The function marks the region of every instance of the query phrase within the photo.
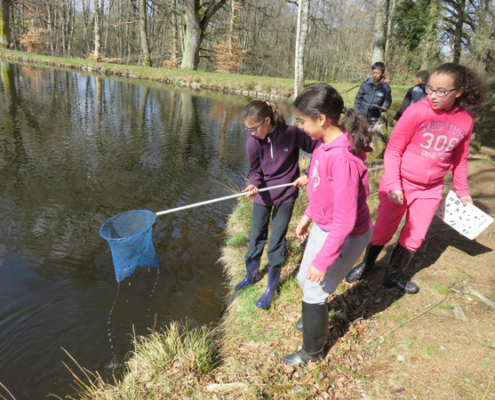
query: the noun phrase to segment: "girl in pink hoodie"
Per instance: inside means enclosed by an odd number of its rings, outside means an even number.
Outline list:
[[[391,240],[397,229],[403,216],[407,212],[405,224],[401,231],[398,242],[390,258],[385,278],[385,285],[397,288],[406,293],[413,294],[419,292],[419,287],[401,276],[416,251],[424,241],[428,228],[441,200],[445,175],[452,169],[454,186],[457,194],[465,205],[472,200],[468,192],[467,173],[467,162],[473,125],[473,115],[459,104],[463,101],[470,105],[481,104],[484,96],[484,85],[473,71],[459,64],[447,63],[438,67],[432,74],[425,88],[427,97],[407,109],[397,124],[386,149],[384,160],[385,172],[380,182],[379,197],[380,202],[372,239],[366,250],[364,262],[352,270],[346,278],[350,282],[355,282],[371,270],[381,250]]]
[[[317,144],[312,157],[307,191],[309,200],[309,205],[297,227],[296,234],[302,240],[308,240],[298,275],[298,281],[303,290],[302,317],[296,324],[296,328],[303,331],[303,349],[284,357],[283,361],[289,365],[305,364],[310,360],[315,361],[323,357],[328,325],[328,313],[327,304],[328,298],[347,274],[364,250],[372,234],[372,222],[366,202],[369,194],[368,181],[368,172],[364,162],[372,137],[367,121],[351,109],[346,111],[344,120],[339,124],[340,116],[344,111],[344,102],[339,93],[332,87],[321,82],[310,86],[301,92],[294,102],[296,115],[299,125]],[[310,233],[308,228],[314,222]]]

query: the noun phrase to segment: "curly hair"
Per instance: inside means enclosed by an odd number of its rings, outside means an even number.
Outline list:
[[[481,79],[478,74],[469,68],[459,64],[453,63],[444,63],[435,69],[432,74],[434,73],[439,74],[447,74],[452,76],[454,80],[454,84],[456,88],[464,87],[464,91],[458,100],[463,101],[469,105],[478,105],[484,102],[487,91],[487,86]]]

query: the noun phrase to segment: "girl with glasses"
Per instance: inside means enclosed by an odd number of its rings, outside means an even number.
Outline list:
[[[413,294],[419,292],[419,287],[405,278],[404,272],[414,255],[425,239],[427,231],[440,202],[444,185],[444,177],[449,171],[453,170],[453,181],[456,193],[465,205],[472,200],[468,192],[467,173],[467,163],[473,126],[473,115],[460,105],[461,101],[471,105],[481,104],[485,93],[485,86],[475,72],[459,64],[445,63],[434,70],[426,87],[427,98],[409,107],[398,122],[385,151],[384,160],[385,172],[380,181],[378,214],[371,241],[366,250],[364,262],[352,270],[346,278],[350,282],[354,282],[362,278],[372,269],[381,250],[392,238],[398,228],[403,215],[407,212],[404,226],[401,231],[398,242],[391,255],[385,277],[385,285],[397,288],[406,293]]]
[[[372,236],[372,222],[367,204],[369,193],[367,168],[364,163],[373,134],[366,119],[352,109],[345,111],[343,98],[333,87],[321,82],[308,87],[299,94],[294,103],[296,116],[300,127],[317,143],[312,157],[307,192],[309,200],[309,205],[297,227],[296,234],[302,240],[308,240],[297,278],[303,291],[302,308],[302,317],[296,324],[296,329],[303,331],[303,349],[282,358],[284,362],[290,365],[304,365],[309,361],[316,361],[324,356],[324,350],[329,322],[327,303],[328,299],[352,267],[364,250]],[[346,117],[340,121],[343,111]],[[309,225],[314,222],[309,233]]]
[[[250,165],[249,170],[249,184],[242,192],[252,192],[248,197],[254,198],[249,249],[245,257],[246,276],[234,289],[239,290],[259,280],[260,260],[267,240],[270,215],[272,219],[272,224],[267,253],[269,264],[267,289],[263,296],[257,301],[256,306],[263,309],[269,309],[286,256],[286,242],[285,238],[295,202],[299,192],[298,188],[307,184],[306,176],[300,176],[299,163],[299,153],[300,149],[311,154],[316,144],[303,131],[294,126],[287,126],[283,115],[275,103],[262,101],[253,101],[245,107],[242,116],[246,129],[251,135],[248,139],[246,145]],[[259,188],[269,187],[284,184],[294,182],[294,186],[258,193]]]

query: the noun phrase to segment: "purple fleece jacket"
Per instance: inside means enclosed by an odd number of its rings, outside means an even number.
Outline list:
[[[357,237],[367,232],[372,227],[372,222],[366,201],[369,197],[368,172],[364,162],[366,155],[364,149],[357,155],[353,155],[349,150],[349,140],[347,134],[342,134],[327,144],[319,142],[313,153],[307,190],[309,201],[305,214],[310,218],[322,229],[329,232],[322,249],[318,253],[311,264],[320,271],[325,273],[333,264],[342,251],[345,242],[348,237]]]
[[[249,183],[261,188],[274,186],[293,182],[300,176],[300,172],[298,163],[299,159],[299,151],[300,149],[311,154],[317,143],[312,140],[306,133],[295,126],[288,126],[284,133],[280,133],[277,127],[274,127],[268,134],[264,140],[260,140],[251,135],[248,139],[246,145],[250,165],[249,174]],[[297,199],[299,190],[295,187],[288,187],[259,193],[253,200],[257,203],[264,206],[271,206],[294,202]]]

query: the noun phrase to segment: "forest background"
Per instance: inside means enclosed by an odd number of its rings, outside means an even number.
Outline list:
[[[422,69],[430,69],[445,61],[462,62],[491,77],[495,71],[495,10],[492,0],[213,0],[209,1],[195,0],[0,0],[0,47],[62,57],[78,57],[121,64],[235,73],[298,79],[297,63],[301,65],[303,79],[334,82],[360,82],[369,75],[371,62],[384,61],[387,66],[387,78],[394,84],[410,83],[416,72]]]

